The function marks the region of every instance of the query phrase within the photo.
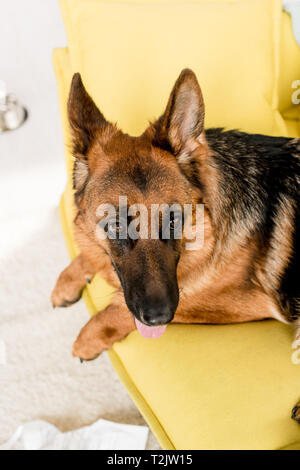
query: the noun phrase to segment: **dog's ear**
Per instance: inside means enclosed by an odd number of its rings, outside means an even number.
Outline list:
[[[178,78],[171,93],[165,112],[154,125],[155,129],[155,144],[161,147],[172,151],[176,156],[184,158],[195,149],[201,140],[201,135],[204,135],[204,103],[202,93],[195,74],[191,69],[184,69]]]
[[[96,134],[102,129],[110,125],[99,110],[85,89],[79,72],[73,75],[68,102],[68,116],[72,134],[73,142],[73,152],[76,157],[86,158],[88,151],[92,144]]]
[[[95,104],[92,99],[86,91],[83,84],[80,74],[76,73],[73,77],[68,102],[68,115],[72,137],[72,149],[75,160],[73,175],[73,187],[78,192],[82,191],[88,179],[89,174],[87,154],[96,136],[112,125],[106,120]]]

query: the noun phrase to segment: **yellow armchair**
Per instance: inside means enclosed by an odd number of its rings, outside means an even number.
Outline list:
[[[123,383],[164,449],[300,449],[300,426],[290,419],[290,411],[300,397],[300,365],[292,364],[292,332],[289,327],[273,321],[266,321],[252,324],[216,326],[202,325],[171,325],[159,340],[145,340],[136,332],[131,333],[124,341],[115,344],[109,354],[111,361]],[[291,104],[292,82],[300,77],[300,51],[292,35],[290,19],[286,13],[281,13],[281,33],[277,38],[280,43],[280,68],[278,78],[278,95],[272,105],[279,121],[284,123],[283,130],[291,135],[300,137],[299,107]],[[66,114],[66,104],[70,81],[74,69],[68,48],[54,50],[53,60],[57,81],[66,150],[66,161],[68,176],[68,185],[61,199],[60,212],[66,241],[71,259],[78,254],[71,227],[74,213],[71,182],[72,158],[69,152],[69,133]],[[110,301],[112,290],[98,275],[85,290],[83,296],[91,315],[104,308]],[[64,20],[71,13],[65,8],[76,8],[80,0],[63,2]],[[104,2],[88,0],[94,6]]]

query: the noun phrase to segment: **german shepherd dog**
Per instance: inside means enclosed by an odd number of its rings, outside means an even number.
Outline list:
[[[196,76],[190,69],[184,69],[178,78],[172,91],[164,114],[138,137],[131,137],[106,120],[84,88],[80,75],[74,74],[68,104],[68,115],[73,138],[73,152],[75,159],[73,179],[77,212],[74,223],[75,234],[80,253],[60,275],[52,295],[53,306],[66,307],[78,300],[85,285],[98,273],[115,287],[114,299],[110,305],[91,319],[81,331],[73,347],[73,355],[85,360],[93,359],[137,328],[143,336],[154,337],[160,336],[169,322],[223,324],[244,322],[272,318],[293,325],[295,329],[295,347],[300,346],[300,139],[252,135],[234,130],[226,131],[220,128],[204,130],[204,101]],[[149,207],[153,204],[204,205],[204,242],[202,247],[193,251],[185,249],[186,239],[172,237],[177,217],[170,218],[171,237],[167,240],[160,238],[141,239],[97,237],[95,227],[99,225],[98,205],[109,203],[117,208],[120,195],[127,195],[129,205],[140,204]],[[118,218],[108,229],[118,235],[129,221]],[[300,422],[300,404],[293,409],[293,418]]]

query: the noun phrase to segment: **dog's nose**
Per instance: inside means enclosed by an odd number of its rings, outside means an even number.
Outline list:
[[[150,326],[157,326],[164,325],[172,321],[174,317],[174,312],[169,305],[165,305],[161,304],[155,305],[148,304],[148,305],[144,307],[141,313],[141,320],[146,324]]]

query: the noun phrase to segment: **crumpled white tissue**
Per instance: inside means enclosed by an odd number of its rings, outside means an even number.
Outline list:
[[[62,433],[53,425],[40,420],[30,422],[19,427],[8,442],[0,446],[0,450],[145,450],[148,434],[148,427],[114,423],[103,419],[101,419],[93,424],[70,432]]]

